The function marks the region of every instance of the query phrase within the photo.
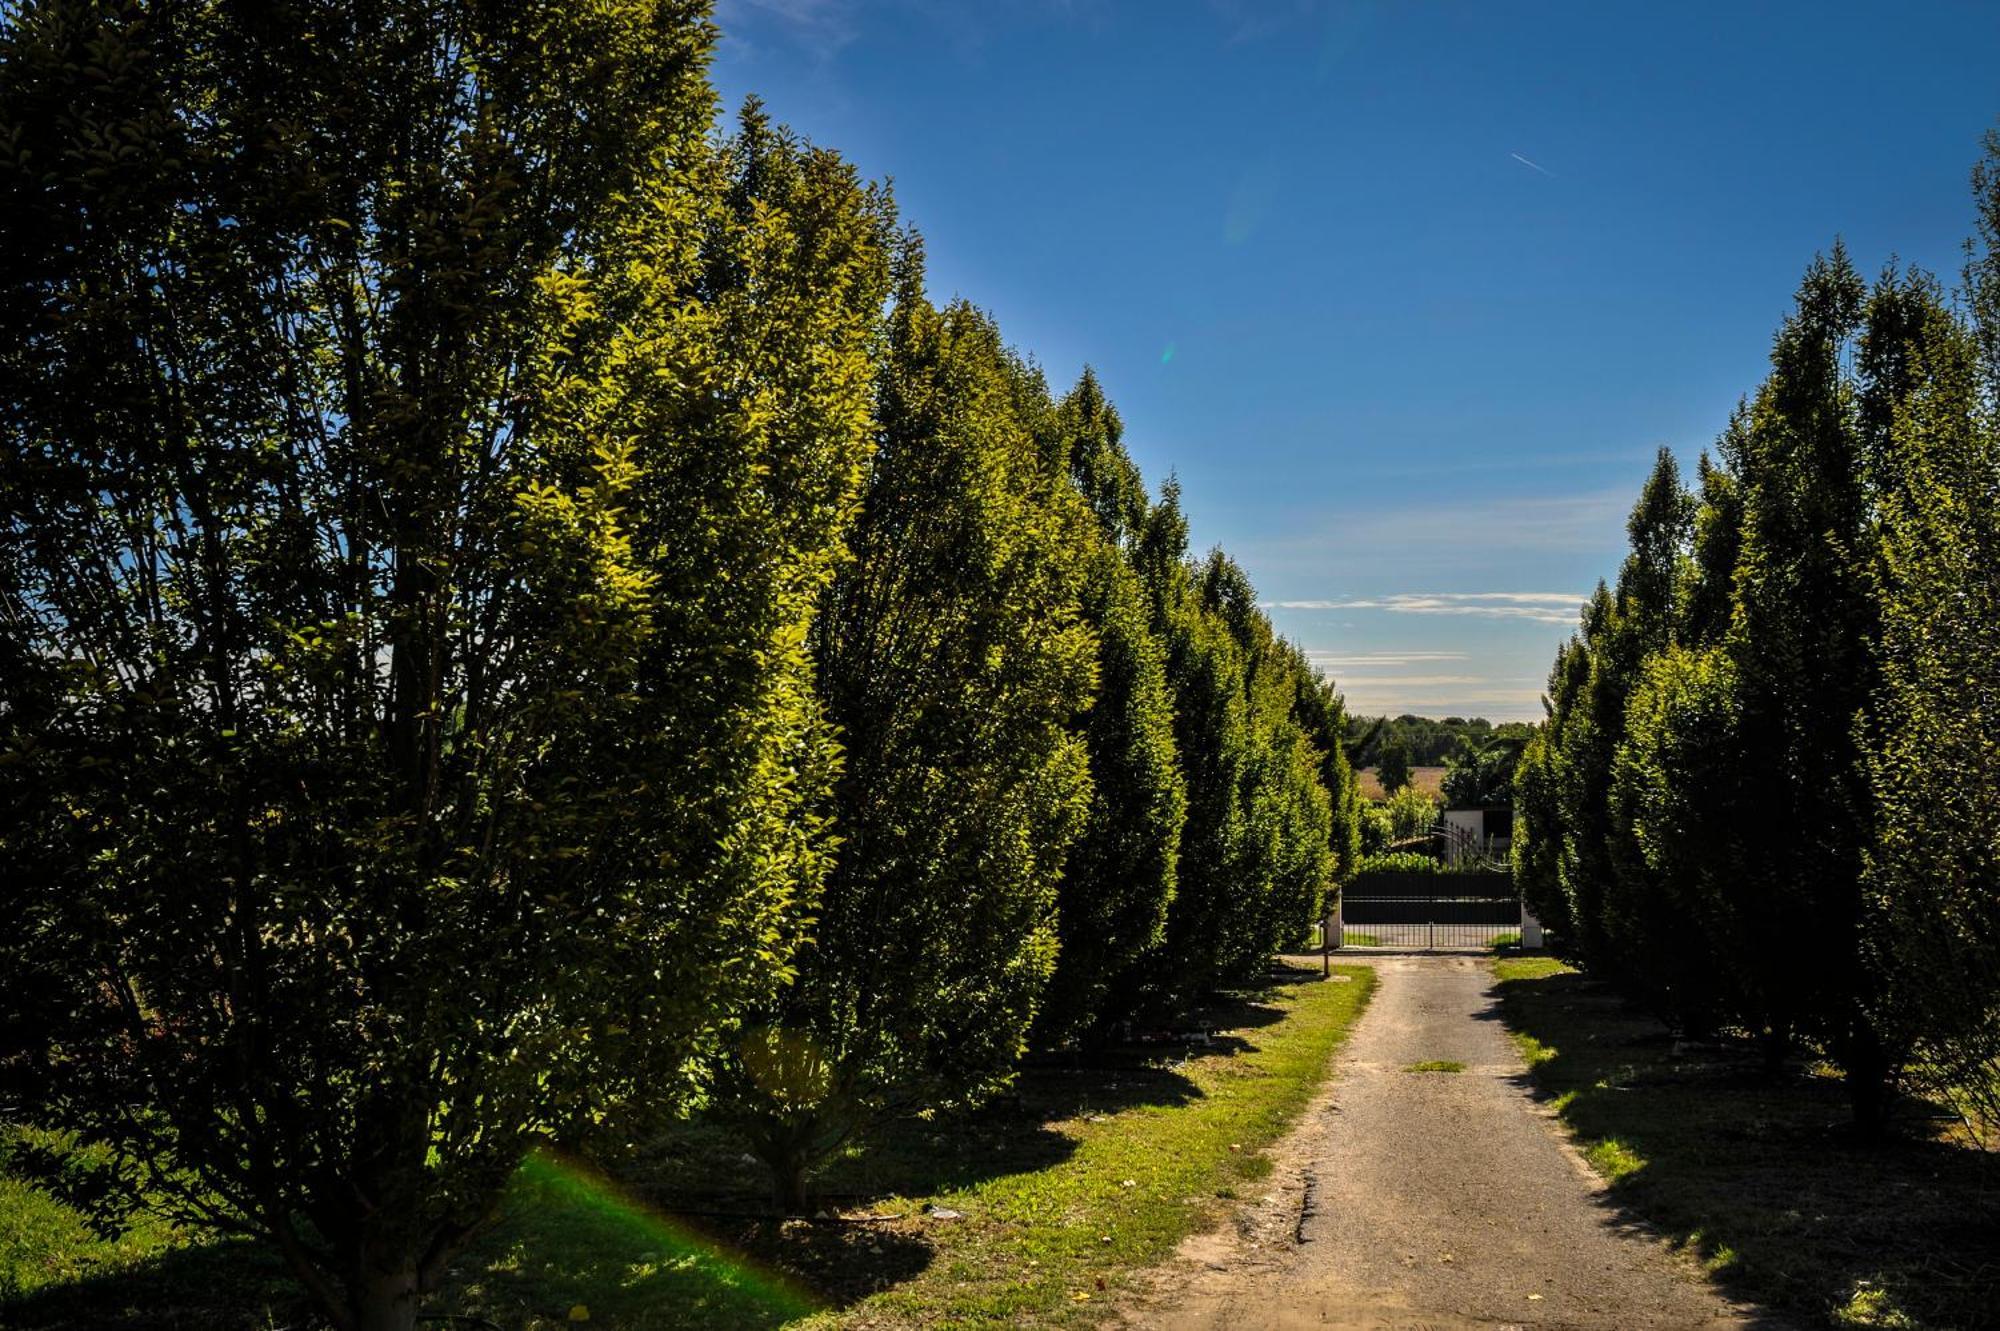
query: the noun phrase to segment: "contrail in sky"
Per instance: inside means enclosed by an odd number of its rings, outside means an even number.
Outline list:
[[[1515,160],[1535,171],[1554,179],[1553,173],[1540,166],[1540,165],[1517,152],[1510,152],[1510,156]]]

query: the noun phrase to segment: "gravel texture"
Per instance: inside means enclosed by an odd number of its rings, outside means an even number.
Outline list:
[[[1500,1021],[1489,968],[1477,955],[1371,957],[1380,984],[1326,1086],[1295,1132],[1276,1149],[1267,1195],[1250,1199],[1232,1225],[1185,1243],[1174,1261],[1154,1274],[1122,1316],[1127,1326],[1209,1331],[1318,1327],[1407,1329],[1456,1327],[1715,1328],[1779,1325],[1721,1296],[1689,1260],[1618,1210],[1527,1087],[1525,1068]],[[1411,1064],[1461,1062],[1461,1072],[1410,1071]]]

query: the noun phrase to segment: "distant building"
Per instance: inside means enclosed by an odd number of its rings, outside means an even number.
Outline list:
[[[1511,846],[1513,810],[1506,806],[1485,806],[1469,808],[1449,808],[1442,812],[1441,823],[1445,838],[1445,857],[1452,864],[1470,857],[1506,860]]]

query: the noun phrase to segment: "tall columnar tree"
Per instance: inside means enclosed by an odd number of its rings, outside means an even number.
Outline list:
[[[1058,956],[1037,1026],[1044,1044],[1106,1032],[1133,1015],[1144,991],[1142,970],[1163,936],[1168,907],[1174,895],[1187,796],[1174,744],[1172,700],[1167,686],[1165,649],[1153,631],[1142,584],[1128,559],[1128,544],[1143,526],[1148,502],[1138,472],[1121,446],[1122,424],[1088,370],[1049,420],[1057,457],[1097,517],[1097,539],[1091,540],[1081,608],[1098,641],[1099,695],[1081,725],[1093,781],[1089,817],[1065,868],[1057,903]]]
[[[819,690],[843,738],[844,763],[826,815],[841,845],[794,981],[746,1033],[724,1077],[727,1108],[772,1170],[779,1204],[798,1207],[814,1163],[880,1114],[968,1103],[1009,1077],[1055,959],[1054,903],[1067,852],[1087,823],[1091,793],[1086,746],[1074,727],[1095,689],[1099,648],[1079,606],[1090,567],[1091,516],[1061,467],[1053,465],[1021,407],[1046,391],[1003,345],[991,320],[964,303],[936,310],[922,296],[920,264],[910,255],[900,284],[879,391],[877,439],[851,553],[813,623],[811,643]]]
[[[1890,1059],[1865,1015],[1873,984],[1861,957],[1861,856],[1871,818],[1856,735],[1873,683],[1874,602],[1864,577],[1870,508],[1857,387],[1844,368],[1862,324],[1865,287],[1839,248],[1809,268],[1793,312],[1775,342],[1771,374],[1753,401],[1733,469],[1741,489],[1744,525],[1736,578],[1736,612],[1728,646],[1741,685],[1744,759],[1766,796],[1767,853],[1757,858],[1777,866],[1767,896],[1742,914],[1756,941],[1763,991],[1774,1017],[1824,1039],[1847,1074],[1861,1122],[1878,1120]]]
[[[1743,519],[1740,487],[1727,466],[1704,453],[1698,463],[1699,484],[1690,543],[1691,564],[1681,594],[1677,640],[1688,646],[1701,647],[1721,645],[1732,624],[1735,574],[1740,554]],[[1745,425],[1742,408],[1737,411],[1717,448],[1724,459],[1738,454]]]
[[[1589,672],[1589,650],[1578,635],[1558,648],[1544,696],[1545,720],[1525,745],[1514,780],[1514,826],[1511,851],[1515,884],[1527,906],[1550,932],[1558,947],[1574,953],[1577,930],[1563,876],[1568,831],[1563,812],[1563,793],[1567,785],[1564,767],[1569,729],[1577,714],[1577,703]]]
[[[1601,581],[1584,608],[1580,630],[1572,644],[1570,669],[1576,672],[1569,706],[1558,724],[1551,722],[1552,741],[1560,745],[1553,765],[1555,806],[1561,831],[1558,870],[1570,932],[1566,941],[1570,951],[1585,961],[1602,962],[1609,954],[1602,899],[1611,874],[1608,815],[1605,803],[1628,677],[1618,653],[1618,611],[1610,590]]]
[[[735,1010],[771,988],[786,954],[785,922],[823,874],[804,801],[829,765],[829,735],[809,697],[803,631],[852,508],[865,441],[870,340],[887,284],[878,207],[836,160],[776,143],[753,123],[733,154],[717,152],[704,70],[713,32],[689,3],[117,5],[52,0],[0,12],[0,792],[7,877],[0,971],[10,1010],[33,1004],[32,1043],[8,1060],[26,1114],[113,1150],[124,1182],[184,1219],[272,1242],[339,1327],[402,1329],[530,1145],[636,1097],[673,1104]]]
[[[1737,911],[1740,900],[1764,891],[1770,871],[1755,857],[1757,794],[1745,784],[1737,682],[1730,656],[1716,647],[1690,647],[1674,643],[1648,656],[1632,689],[1612,773],[1609,810],[1618,832],[1618,885],[1612,899],[1615,978],[1681,1030],[1706,1036],[1731,1020],[1764,1030],[1764,1006],[1742,981],[1757,968]]]
[[[1253,753],[1244,800],[1249,819],[1235,874],[1241,895],[1235,921],[1242,935],[1228,969],[1231,976],[1249,976],[1283,946],[1295,945],[1321,913],[1326,891],[1334,885],[1333,820],[1330,799],[1319,777],[1324,757],[1298,721],[1298,696],[1303,683],[1295,650],[1276,635],[1245,572],[1218,549],[1206,559],[1199,578],[1203,601],[1227,626],[1246,665],[1245,683]]]
[[[1885,417],[1891,446],[1883,451],[1880,537],[1874,564],[1882,624],[1875,651],[1879,674],[1867,767],[1877,817],[1866,882],[1871,910],[1867,949],[1885,985],[1876,1013],[1893,1041],[1914,1045],[1913,1074],[1922,1088],[1992,1123],[2000,1122],[2000,747],[1991,712],[2000,694],[2000,426],[1994,415],[1997,364],[1982,354],[1999,305],[1987,272],[2000,239],[2000,180],[1981,168],[1984,250],[1968,276],[1974,322],[1962,322],[1923,281],[1902,284],[1896,346],[1870,349],[1895,359],[1904,391]]]
[[[1332,857],[1331,871],[1334,883],[1344,883],[1354,875],[1361,853],[1362,804],[1358,780],[1348,758],[1346,743],[1348,720],[1344,701],[1336,687],[1295,644],[1280,643],[1295,681],[1294,719],[1320,756],[1319,782],[1327,794],[1330,823],[1329,847]]]
[[[1906,1043],[1933,1027],[1923,1005],[1944,987],[1910,979],[1935,967],[1909,964],[1926,939],[1967,935],[1923,880],[1929,853],[1952,845],[1949,818],[1930,818],[1946,780],[1930,785],[1918,753],[1950,748],[1951,680],[1969,681],[1976,642],[1953,657],[1944,620],[1983,625],[1979,588],[1951,561],[1978,547],[1984,469],[1977,336],[1948,310],[1930,278],[1889,271],[1870,295],[1839,251],[1813,265],[1774,347],[1771,375],[1721,439],[1722,468],[1703,461],[1701,498],[1688,525],[1685,500],[1659,471],[1634,516],[1633,549],[1615,598],[1601,593],[1557,673],[1574,678],[1579,651],[1590,657],[1584,685],[1553,708],[1545,750],[1531,755],[1522,790],[1552,831],[1572,917],[1589,963],[1693,1025],[1729,1018],[1764,1033],[1774,1054],[1794,1035],[1811,1039],[1846,1071],[1860,1124],[1876,1128]],[[1944,1004],[1959,1012],[1973,1000],[1961,991]],[[1861,874],[1874,863],[1872,896]]]
[[[1123,444],[1123,422],[1106,396],[1093,370],[1087,367],[1057,412],[1058,440],[1074,482],[1092,508],[1107,539],[1122,550],[1129,551],[1143,534],[1150,505],[1142,476]]]
[[[1173,691],[1176,744],[1189,790],[1179,881],[1159,956],[1148,968],[1150,1004],[1162,1009],[1183,1009],[1217,988],[1249,980],[1276,950],[1300,935],[1315,916],[1335,875],[1333,807],[1318,775],[1325,758],[1299,723],[1297,658],[1275,637],[1242,571],[1218,552],[1198,567],[1187,558],[1187,530],[1171,480],[1149,515],[1134,555],[1151,597],[1154,621],[1168,648],[1168,678]]]
[[[1615,640],[1600,651],[1600,690],[1596,703],[1601,741],[1611,749],[1609,780],[1598,796],[1602,803],[1607,874],[1601,904],[1607,959],[1635,990],[1673,1017],[1689,1018],[1706,1027],[1714,1021],[1705,983],[1691,986],[1688,979],[1706,968],[1678,966],[1674,958],[1687,945],[1661,946],[1686,925],[1687,913],[1666,879],[1651,868],[1633,838],[1617,780],[1633,697],[1641,683],[1647,659],[1676,643],[1683,590],[1687,582],[1695,504],[1682,486],[1673,453],[1662,447],[1628,521],[1630,551],[1621,568],[1616,589]]]
[[[1225,622],[1206,605],[1188,561],[1186,521],[1180,510],[1178,485],[1170,479],[1149,513],[1134,554],[1147,589],[1155,628],[1167,649],[1167,673],[1173,701],[1175,743],[1188,793],[1177,886],[1159,955],[1147,971],[1149,1004],[1164,1009],[1183,1008],[1223,982],[1240,950],[1234,931],[1239,914],[1257,899],[1258,884],[1240,882],[1235,876],[1248,819],[1244,801],[1253,744],[1248,704],[1246,663]]]

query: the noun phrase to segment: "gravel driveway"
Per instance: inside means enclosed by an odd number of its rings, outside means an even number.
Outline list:
[[[1452,1327],[1713,1328],[1776,1325],[1724,1300],[1694,1267],[1649,1232],[1621,1219],[1596,1180],[1524,1086],[1525,1070],[1498,1017],[1483,957],[1439,955],[1373,957],[1379,988],[1320,1096],[1291,1137],[1275,1149],[1269,1195],[1252,1201],[1231,1229],[1191,1239],[1123,1314],[1127,1326],[1199,1331],[1318,1327],[1411,1329]],[[1463,1063],[1461,1072],[1409,1072],[1410,1065],[1435,1060]]]

